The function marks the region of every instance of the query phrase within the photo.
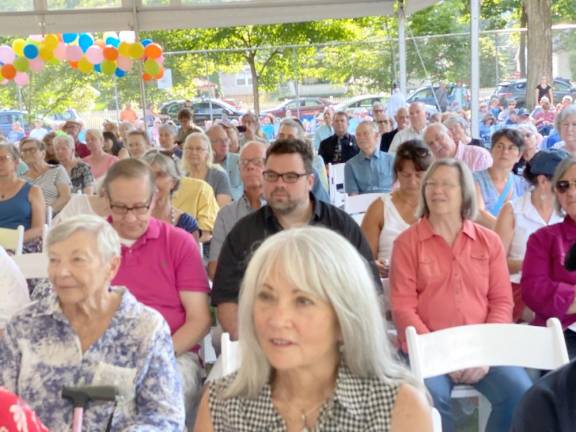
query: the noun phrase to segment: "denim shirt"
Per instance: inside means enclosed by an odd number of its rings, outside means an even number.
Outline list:
[[[80,340],[63,313],[56,296],[53,292],[22,310],[7,324],[5,336],[0,339],[0,385],[17,394],[31,406],[45,425],[52,431],[65,431],[70,429],[73,411],[72,403],[61,398],[62,386],[97,385],[116,385],[122,397],[114,413],[112,430],[133,431],[167,431],[182,432],[184,423],[184,411],[181,380],[176,368],[172,343],[168,326],[160,314],[138,302],[125,288],[114,288],[123,297],[105,333],[83,353]],[[91,402],[84,413],[84,431],[103,431],[113,410],[113,402]]]
[[[345,163],[345,182],[344,184],[346,193],[356,193],[360,194],[367,193],[390,192],[394,181],[394,169],[393,171],[394,158],[391,154],[385,153],[377,149],[369,158],[362,151]]]

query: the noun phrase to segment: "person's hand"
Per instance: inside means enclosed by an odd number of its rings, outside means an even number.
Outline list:
[[[455,371],[449,374],[450,379],[452,380],[454,384],[458,384],[461,383],[462,370],[458,370],[460,371]]]
[[[384,262],[378,259],[377,259],[373,261],[378,271],[381,278],[388,278],[389,276],[389,268],[390,268],[389,264],[387,260]]]
[[[470,368],[459,371],[460,372],[459,383],[466,384],[474,384],[478,382],[484,378],[487,374],[490,367],[484,366],[482,367]]]

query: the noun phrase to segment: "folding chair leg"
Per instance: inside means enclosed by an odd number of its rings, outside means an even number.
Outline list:
[[[479,426],[479,432],[485,432],[487,424],[491,411],[491,405],[487,398],[483,394],[479,394],[478,420]]]

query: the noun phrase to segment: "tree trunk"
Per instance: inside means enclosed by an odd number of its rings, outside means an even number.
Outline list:
[[[256,67],[255,52],[251,52],[247,57],[247,61],[249,65],[251,73],[252,79],[252,86],[254,102],[254,112],[258,117],[260,113],[259,92],[259,78]]]
[[[526,78],[526,33],[521,31],[520,35],[519,58],[519,66],[520,78]],[[520,25],[522,28],[526,28],[527,22],[526,7],[524,3],[521,6],[521,10]]]
[[[552,33],[551,29],[552,23],[550,9],[551,0],[524,0],[527,18],[527,57],[529,61],[527,65],[527,87],[526,102],[527,106],[532,107],[535,105],[535,89],[539,82],[542,76],[546,76],[550,85],[553,83],[552,70]]]

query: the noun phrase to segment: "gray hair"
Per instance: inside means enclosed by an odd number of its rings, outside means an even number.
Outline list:
[[[529,133],[535,134],[539,133],[535,125],[531,123],[522,123],[518,125],[517,124],[516,128],[520,133],[524,134]]]
[[[461,217],[465,220],[472,220],[476,219],[478,213],[475,182],[471,172],[467,165],[463,162],[459,160],[451,158],[447,158],[434,161],[426,172],[421,182],[419,206],[416,212],[416,217],[427,217],[430,213],[425,194],[426,183],[437,169],[442,166],[451,167],[458,169],[462,200],[461,209]]]
[[[461,127],[468,133],[470,132],[468,123],[462,116],[456,115],[450,115],[441,123],[448,128],[457,125]]]
[[[130,159],[123,159],[116,162],[110,167],[105,176],[100,189],[110,198],[110,186],[117,178],[134,179],[141,178],[148,182],[149,185],[150,195],[149,199],[151,199],[156,189],[155,177],[148,164],[138,159],[128,158]]]
[[[360,126],[365,125],[366,125],[370,127],[374,133],[379,133],[379,129],[377,123],[371,120],[365,120],[361,122],[360,122],[356,128],[356,131]]]
[[[207,159],[206,163],[208,168],[215,167],[213,156],[213,151],[210,139],[205,133],[201,132],[193,132],[187,136],[182,147],[185,154],[186,150],[186,147],[189,142],[195,139],[199,139],[205,146],[207,150]],[[182,165],[183,169],[186,173],[190,173],[190,168],[186,159],[186,157],[182,157]]]
[[[306,134],[304,129],[301,123],[291,118],[285,118],[280,122],[279,127],[280,128],[283,126],[294,128],[297,130],[297,134],[296,138],[302,140],[302,141],[306,141]]]
[[[78,231],[84,231],[92,233],[95,237],[99,254],[102,261],[106,262],[110,261],[113,257],[121,257],[121,246],[119,236],[111,225],[104,219],[95,215],[79,215],[70,218],[55,226],[49,232],[47,238],[47,247],[49,248],[55,244],[65,240]]]
[[[553,176],[551,180],[552,187],[555,192],[555,201],[554,205],[556,209],[559,213],[563,213],[564,211],[561,206],[557,197],[557,193],[555,190],[555,186],[558,181],[561,180],[569,169],[576,165],[576,157],[569,155],[560,162],[556,168]]]
[[[53,145],[55,146],[59,143],[64,143],[69,149],[74,150],[75,150],[75,144],[73,139],[70,135],[66,134],[67,135],[61,135],[59,134],[54,137],[53,141]]]
[[[222,394],[223,398],[241,397],[254,398],[269,380],[272,368],[258,342],[253,319],[253,307],[262,286],[274,274],[280,274],[286,282],[329,303],[335,313],[341,333],[344,363],[357,377],[377,377],[387,382],[414,382],[409,372],[396,357],[395,352],[387,338],[385,321],[379,309],[375,284],[367,263],[348,240],[337,233],[324,227],[307,226],[283,231],[266,239],[254,254],[250,261],[242,283],[239,307],[239,339],[241,355],[241,366],[235,379]]]
[[[175,127],[173,125],[169,124],[162,124],[158,129],[159,132],[166,132],[170,134],[172,136],[177,136],[177,131]]]
[[[20,160],[20,156],[18,150],[15,145],[8,143],[4,140],[0,140],[0,150],[7,150],[7,151],[15,162],[19,162]]]
[[[97,139],[102,143],[104,142],[104,138],[102,132],[98,129],[93,128],[86,130],[86,135],[90,135]]]
[[[561,111],[556,114],[555,124],[555,128],[558,133],[560,133],[560,127],[567,117],[574,115],[576,116],[576,104],[573,104],[568,106]]]
[[[151,167],[156,166],[166,173],[174,180],[175,184],[174,188],[171,192],[177,190],[179,185],[181,174],[178,163],[174,158],[167,155],[155,149],[150,151],[149,151],[140,159],[147,163]]]
[[[261,141],[252,140],[247,142],[240,148],[239,155],[240,159],[246,150],[246,149],[251,147],[254,146],[260,147],[265,157],[267,146],[268,148],[267,144]]]

